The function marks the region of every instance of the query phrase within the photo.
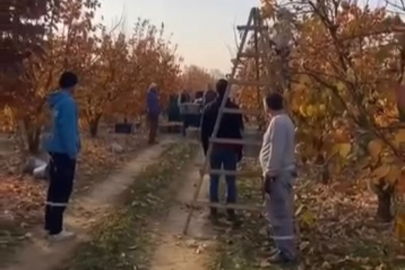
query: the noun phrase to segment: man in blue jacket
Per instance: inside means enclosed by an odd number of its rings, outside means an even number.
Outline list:
[[[159,121],[160,110],[158,92],[157,87],[158,86],[154,83],[153,82],[149,88],[147,95],[147,116],[149,124],[149,139],[148,143],[151,145],[157,143],[156,140],[157,133]]]
[[[74,89],[78,82],[77,76],[71,72],[64,72],[61,76],[59,82],[60,89],[56,92],[51,94],[47,100],[52,111],[52,130],[45,142],[45,147],[50,156],[49,170],[50,182],[47,196],[45,216],[45,229],[51,238],[56,241],[65,240],[74,236],[74,234],[63,229],[63,214],[66,208],[73,189],[73,185],[77,156],[80,150],[80,140],[78,122],[78,111],[76,103],[73,98]]]

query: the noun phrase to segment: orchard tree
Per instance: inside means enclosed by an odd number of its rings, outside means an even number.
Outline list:
[[[396,32],[403,24],[399,17],[390,14],[383,8],[371,9],[367,6],[360,6],[354,1],[317,1],[305,0],[281,3],[267,0],[264,3],[264,13],[271,19],[275,19],[274,13],[282,3],[297,15],[294,32],[294,46],[291,52],[290,68],[292,75],[292,89],[288,96],[292,99],[291,108],[300,128],[300,135],[307,149],[313,147],[315,151],[305,151],[305,154],[313,153],[316,161],[327,164],[322,164],[329,172],[328,177],[337,175],[349,161],[360,165],[356,169],[368,178],[370,185],[377,195],[379,203],[377,217],[385,222],[393,219],[390,211],[392,198],[395,188],[402,179],[401,171],[404,159],[401,143],[404,139],[402,109],[394,90],[402,88],[397,86],[403,78],[404,64],[404,48],[403,35]],[[321,139],[312,138],[316,135]]]
[[[182,77],[182,83],[184,90],[188,90],[193,92],[205,90],[206,89],[208,84],[213,82],[215,80],[214,79],[208,71],[200,67],[193,65],[189,66],[185,66]]]
[[[172,45],[170,41],[164,38],[164,25],[158,28],[146,20],[138,20],[131,37],[128,40],[128,66],[125,78],[121,83],[119,96],[113,101],[107,109],[110,115],[139,118],[146,109],[146,97],[148,88],[151,83],[156,83],[160,89],[159,94],[162,105],[167,103],[170,94],[175,93],[180,86],[180,73],[181,75],[180,64],[182,59],[177,56],[176,47]]]

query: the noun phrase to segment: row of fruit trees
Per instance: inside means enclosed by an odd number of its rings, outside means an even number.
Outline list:
[[[269,71],[274,77],[274,89],[279,90],[281,84],[288,101],[288,108],[297,126],[297,137],[301,157],[303,164],[312,165],[319,169],[321,179],[326,185],[332,181],[354,181],[347,178],[348,173],[352,174],[356,180],[366,182],[378,198],[377,216],[380,221],[389,222],[395,218],[398,229],[405,226],[404,214],[405,174],[404,170],[405,152],[405,87],[403,83],[405,67],[405,24],[402,17],[405,11],[405,7],[403,1],[388,1],[379,7],[367,5],[358,1],[326,0],[308,0],[288,1],[262,0],[262,11],[270,27],[269,34],[273,42],[272,46],[273,56]],[[246,107],[257,107],[257,91],[241,91],[239,97]],[[255,78],[255,62],[245,61],[238,75],[243,78]],[[265,77],[265,66],[261,71]]]
[[[147,20],[139,19],[129,31],[121,32],[123,17],[112,28],[107,28],[103,22],[99,23],[96,15],[101,5],[99,0],[49,0],[19,1],[5,0],[0,4],[2,12],[0,16],[2,23],[0,30],[0,91],[1,127],[3,131],[21,130],[30,152],[35,153],[39,151],[40,138],[43,127],[50,123],[46,102],[47,95],[57,89],[59,75],[65,70],[71,70],[79,76],[79,85],[75,94],[79,104],[82,125],[87,128],[93,137],[97,136],[100,119],[139,118],[145,111],[145,100],[148,88],[151,83],[156,83],[160,89],[159,96],[163,109],[167,105],[170,96],[177,93],[184,87],[201,86],[211,81],[212,77],[205,69],[194,66],[182,70],[182,59],[177,50],[177,46],[171,42],[171,36],[166,34],[164,25],[157,27]]]

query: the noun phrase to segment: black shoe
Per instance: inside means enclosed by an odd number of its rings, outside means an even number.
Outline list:
[[[236,214],[234,210],[228,210],[227,213],[227,217],[228,221],[232,222],[233,226],[235,229],[240,227],[242,224],[242,222]]]
[[[280,251],[275,251],[273,255],[270,257],[268,261],[273,264],[289,264],[294,265],[298,263],[297,259],[295,258],[293,259],[289,258],[286,256]]]
[[[216,208],[210,208],[210,212],[209,217],[210,220],[218,220],[218,212]]]
[[[234,210],[227,210],[227,218],[229,221],[233,221],[232,222],[237,220],[238,219],[236,214]]]

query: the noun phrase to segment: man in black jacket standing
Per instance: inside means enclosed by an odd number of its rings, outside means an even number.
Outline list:
[[[216,99],[205,107],[202,118],[201,127],[201,139],[205,154],[207,154],[209,144],[209,140],[212,135],[216,120],[218,116],[219,109],[225,94],[228,84],[226,80],[222,79],[217,82],[216,87],[218,95]],[[210,166],[212,170],[218,170],[222,169],[226,171],[236,171],[237,164],[240,160],[242,155],[242,145],[238,145],[226,143],[215,143],[210,158]],[[221,120],[218,132],[217,137],[223,139],[242,139],[242,132],[244,128],[242,114],[236,114],[224,113]],[[236,176],[232,175],[226,175],[227,193],[227,203],[235,203],[237,198],[236,181]],[[219,202],[218,191],[220,175],[216,174],[210,174],[210,202]],[[238,109],[240,108],[229,99],[227,99],[225,108]],[[211,218],[216,219],[217,217],[217,209],[212,207],[210,211]],[[227,210],[228,217],[233,220],[235,219],[235,214],[234,210]]]

